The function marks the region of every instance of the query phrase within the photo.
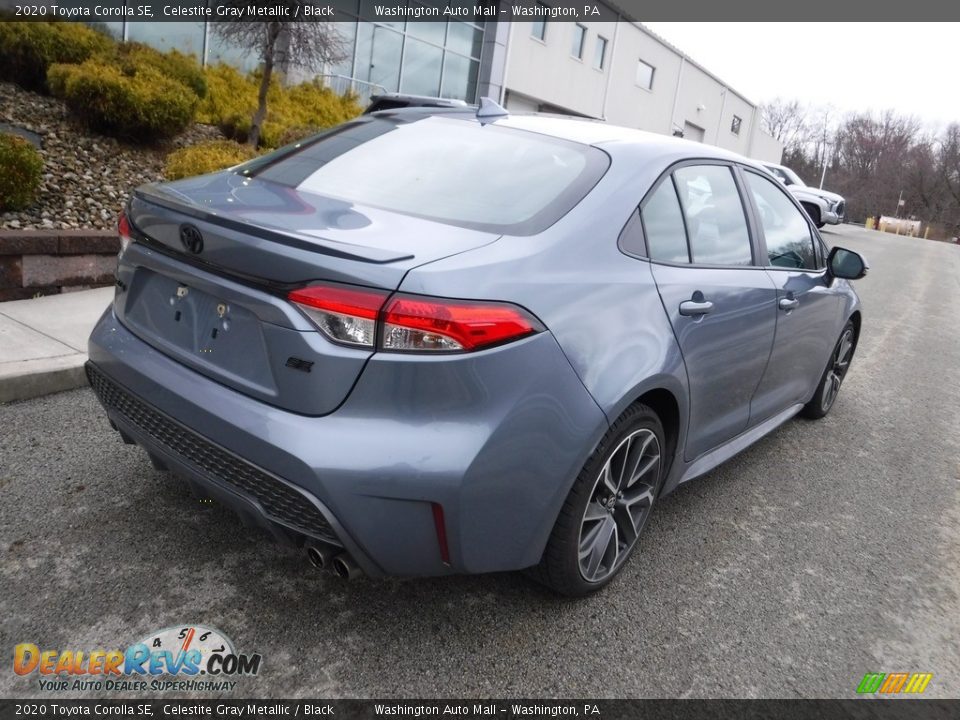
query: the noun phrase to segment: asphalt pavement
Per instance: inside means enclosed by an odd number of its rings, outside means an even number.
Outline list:
[[[193,622],[213,626],[232,638],[238,650],[264,656],[259,676],[240,679],[232,696],[313,697],[559,696],[571,697],[851,697],[865,672],[933,672],[926,697],[960,697],[960,340],[955,313],[960,305],[960,247],[845,227],[825,230],[827,240],[866,253],[871,273],[855,285],[863,298],[864,327],[857,355],[832,413],[820,422],[796,419],[700,480],[685,485],[659,505],[629,566],[608,590],[580,602],[556,598],[518,573],[442,579],[344,582],[312,569],[302,556],[264,541],[219,507],[200,504],[179,480],[153,470],[143,452],[121,444],[88,388],[0,407],[0,650],[9,659],[0,668],[0,696],[54,696],[39,689],[36,676],[17,677],[8,663],[16,642],[61,650],[123,647],[154,630]]]

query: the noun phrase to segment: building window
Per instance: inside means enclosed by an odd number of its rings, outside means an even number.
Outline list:
[[[430,96],[437,96],[440,90],[443,55],[443,49],[421,41],[408,37],[406,41],[402,64],[403,91],[407,93]]]
[[[169,22],[157,23],[148,21],[128,22],[127,31],[128,40],[144,43],[162,51],[176,49],[185,54],[193,54],[199,62],[203,62],[205,30],[204,22]]]
[[[654,67],[645,62],[641,58],[638,62],[636,74],[636,82],[639,86],[652,91],[652,89],[655,71]]]
[[[451,21],[448,25],[446,44],[446,49],[470,57],[480,57],[483,33],[475,26],[462,22],[455,22]],[[416,23],[408,23],[408,26]]]
[[[607,46],[607,39],[598,35],[595,50],[594,67],[599,70],[603,70],[605,67],[605,57]]]
[[[734,115],[732,119],[731,126],[731,132],[736,135],[739,135],[742,123],[742,118],[738,116]]]
[[[450,52],[445,52],[441,91],[441,97],[459,99],[475,103],[477,90],[477,81],[479,74],[479,62]]]
[[[578,59],[582,59],[583,55],[584,47],[586,36],[586,28],[578,23],[574,25],[571,48],[571,55]]]
[[[343,8],[356,20],[336,23],[335,31],[347,55],[338,62],[325,64],[318,75],[337,92],[356,92],[364,103],[372,94],[396,91],[414,94],[434,95],[476,102],[484,24],[452,21],[393,23],[362,21],[356,13],[375,13],[375,0],[362,0],[338,0],[338,13]],[[211,30],[209,22],[174,22],[157,24],[133,21],[95,24],[118,39],[125,37],[164,50],[175,48],[184,53],[191,53],[207,65],[223,62],[246,72],[256,69],[260,63],[257,53],[232,41],[226,41]],[[309,68],[294,66],[295,78],[309,77]]]
[[[546,19],[541,19],[533,22],[532,25],[531,36],[536,39],[545,42],[546,26]],[[540,2],[536,2],[536,9],[538,13],[546,13],[548,9],[546,5]]]
[[[362,21],[358,26],[354,77],[364,82],[377,86],[378,92],[397,92],[399,88],[399,75],[404,35],[385,26]]]
[[[124,40],[124,21],[101,22],[95,21],[93,22],[84,22],[88,25],[118,42]]]

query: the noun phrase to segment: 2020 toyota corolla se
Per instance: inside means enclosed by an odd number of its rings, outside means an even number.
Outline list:
[[[531,568],[536,577],[563,594],[584,595],[609,583],[630,556],[657,498],[722,462],[799,412],[819,418],[832,408],[862,328],[859,302],[848,281],[867,271],[861,256],[838,248],[829,253],[801,207],[766,171],[743,158],[708,146],[581,120],[531,115],[484,118],[467,109],[408,109],[376,113],[221,173],[138,188],[123,215],[116,298],[90,336],[88,376],[116,430],[148,451],[155,464],[184,476],[198,489],[302,548],[318,564],[342,574],[422,576]]]

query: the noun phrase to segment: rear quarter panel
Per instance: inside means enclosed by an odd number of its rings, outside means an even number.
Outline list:
[[[669,390],[677,400],[681,417],[678,447],[682,447],[687,414],[687,383],[684,365],[650,270],[649,262],[626,256],[617,246],[618,235],[652,181],[676,158],[666,153],[653,158],[627,145],[616,148],[610,169],[590,194],[556,224],[539,235],[528,237],[504,236],[494,244],[416,268],[405,277],[400,290],[441,296],[508,301],[521,305],[535,314],[552,333],[575,371],[611,424],[641,393],[658,388]],[[585,444],[583,455],[584,462],[594,448]]]

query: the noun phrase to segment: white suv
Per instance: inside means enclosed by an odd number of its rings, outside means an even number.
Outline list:
[[[807,186],[794,172],[785,166],[763,163],[764,167],[787,187],[804,208],[819,229],[826,224],[839,224],[843,222],[845,217],[845,199],[840,195],[817,188]]]

